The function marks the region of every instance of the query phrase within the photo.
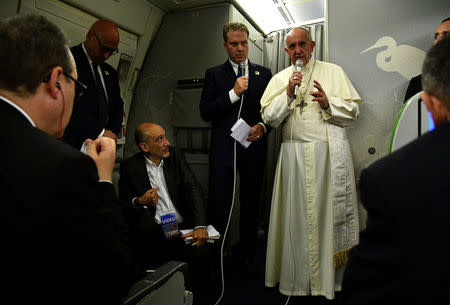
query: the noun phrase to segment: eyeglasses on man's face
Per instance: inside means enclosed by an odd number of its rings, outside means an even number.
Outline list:
[[[88,88],[87,86],[78,80],[73,77],[68,73],[63,70],[63,74],[67,77],[73,81],[74,81],[75,85],[75,91],[77,96],[80,97]]]
[[[433,36],[435,41],[436,40],[440,38],[443,38],[447,36],[449,32],[448,31],[444,31],[440,33],[435,33]]]
[[[77,96],[80,97],[88,88],[86,85],[81,82],[70,75],[70,74],[63,70],[63,75],[64,75],[75,83],[75,91]],[[44,82],[48,82],[50,78],[50,76],[46,76],[43,81]]]
[[[118,48],[113,49],[106,46],[102,44],[102,43],[99,39],[95,32],[93,32],[94,35],[99,45],[102,52],[105,53],[110,53],[112,55],[117,54],[119,52]]]

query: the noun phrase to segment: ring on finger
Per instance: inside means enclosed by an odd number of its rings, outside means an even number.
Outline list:
[[[299,79],[295,76],[292,78],[295,80]]]

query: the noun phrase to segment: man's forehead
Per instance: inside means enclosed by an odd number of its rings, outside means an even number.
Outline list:
[[[436,32],[449,31],[450,29],[450,21],[445,21],[447,22],[442,23],[437,27]]]
[[[299,29],[292,30],[286,37],[286,44],[288,45],[294,42],[295,41],[301,41],[301,42],[305,41],[309,41],[308,34],[308,32],[304,29],[299,28]]]
[[[165,134],[165,130],[161,127],[156,125],[151,128],[147,130],[147,134],[151,137],[155,139],[159,138],[160,136],[164,136]]]
[[[229,40],[230,40],[232,35],[236,40],[239,39],[235,36],[245,35],[245,39],[249,38],[247,37],[247,33],[245,31],[237,30],[231,30],[227,32],[228,41]],[[239,38],[241,38],[240,36]]]

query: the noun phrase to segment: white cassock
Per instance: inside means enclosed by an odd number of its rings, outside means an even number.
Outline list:
[[[359,104],[361,99],[343,70],[337,65],[312,59],[302,70],[303,79],[296,100],[292,100],[285,94],[289,79],[295,66],[288,67],[274,76],[269,83],[261,100],[263,120],[272,127],[282,126],[282,143],[275,175],[268,236],[265,283],[269,287],[275,287],[279,283],[280,292],[287,295],[323,295],[329,299],[334,298],[334,292],[340,290],[343,272],[350,248],[359,242],[359,227],[357,205],[357,197],[351,153],[344,127],[359,116]],[[322,109],[308,92],[315,90],[312,80],[317,80],[321,85],[328,98],[329,106],[327,110]]]

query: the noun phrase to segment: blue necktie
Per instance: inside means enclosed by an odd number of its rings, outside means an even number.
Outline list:
[[[238,78],[242,76],[242,70],[240,66],[238,66],[238,70],[237,77]]]

